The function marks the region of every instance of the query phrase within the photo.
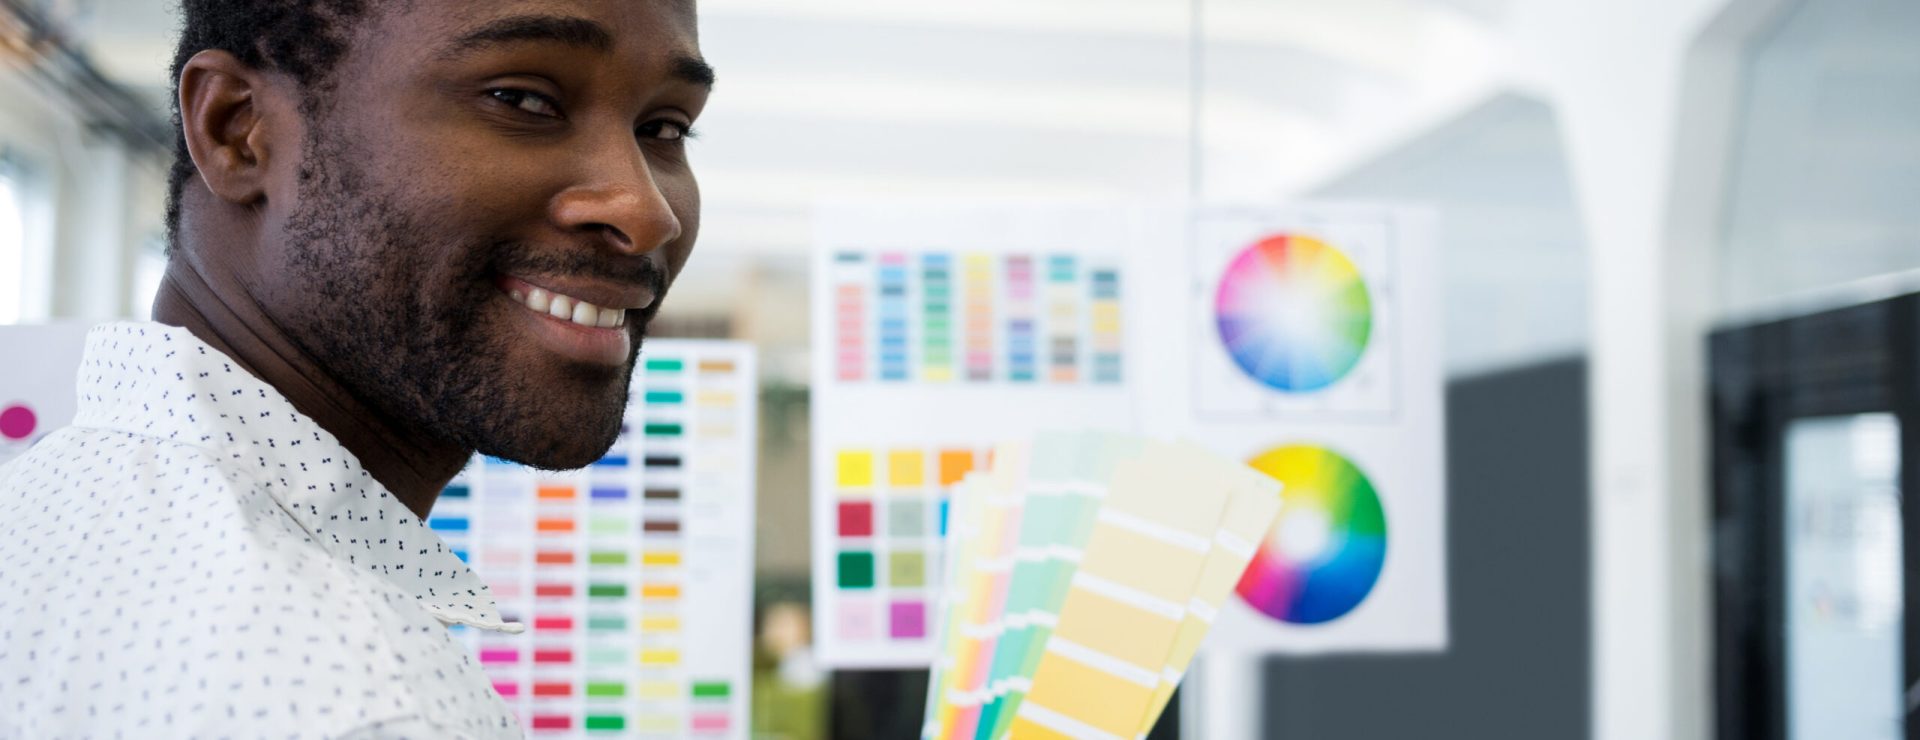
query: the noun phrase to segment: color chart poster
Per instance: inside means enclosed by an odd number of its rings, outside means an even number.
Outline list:
[[[478,457],[443,493],[428,523],[488,583],[506,619],[528,625],[523,635],[507,635],[458,627],[496,687],[533,737],[660,737],[747,738],[749,731],[757,372],[751,347],[731,341],[647,340],[633,378],[630,404],[620,437],[605,457],[583,471],[543,471]]]
[[[951,487],[969,472],[989,465],[987,450],[998,442],[1049,429],[1133,430],[1137,423],[1129,245],[1138,242],[1133,213],[1118,207],[905,202],[835,205],[818,210],[813,293],[813,579],[816,641],[822,662],[834,668],[925,668],[935,655],[937,594]]]
[[[1196,213],[1192,226],[1196,249],[1186,256],[1188,318],[1181,357],[1188,407],[1181,414],[1192,437],[1279,480],[1283,485],[1281,514],[1217,621],[1207,649],[1218,653],[1443,650],[1447,645],[1440,272],[1431,214],[1415,209],[1349,204],[1304,204],[1284,209],[1213,209]]]
[[[78,322],[41,325],[0,327],[0,347],[5,348],[8,361],[0,364],[0,465],[21,454],[49,433],[70,424],[76,412],[76,378],[90,325]]]

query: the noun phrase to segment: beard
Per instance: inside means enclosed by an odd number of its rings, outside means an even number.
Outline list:
[[[538,468],[556,470],[584,467],[604,455],[620,434],[633,366],[644,335],[645,320],[630,324],[632,354],[618,367],[559,365],[519,342],[504,310],[511,310],[492,279],[508,270],[591,275],[648,283],[665,292],[659,272],[626,276],[582,253],[552,253],[511,240],[448,237],[473,231],[451,198],[424,197],[377,180],[356,164],[370,158],[345,146],[340,137],[317,132],[307,142],[299,175],[299,203],[287,221],[288,257],[282,304],[297,307],[277,319],[298,347],[393,429]]]

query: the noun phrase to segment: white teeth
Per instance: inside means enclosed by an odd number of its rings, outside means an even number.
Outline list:
[[[626,313],[623,309],[604,308],[582,300],[537,287],[532,287],[524,289],[516,288],[507,291],[509,296],[534,311],[583,326],[597,328],[614,328],[626,325]]]

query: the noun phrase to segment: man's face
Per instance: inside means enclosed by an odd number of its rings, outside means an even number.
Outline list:
[[[619,432],[632,368],[647,323],[690,254],[698,228],[699,197],[682,136],[704,107],[712,76],[699,57],[691,0],[417,0],[402,9],[372,11],[325,90],[311,92],[300,164],[274,192],[297,192],[296,203],[268,203],[260,214],[267,242],[251,291],[281,328],[340,382],[397,428],[543,468],[579,468],[604,454]]]

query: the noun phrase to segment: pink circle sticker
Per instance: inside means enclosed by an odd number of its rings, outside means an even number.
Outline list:
[[[23,440],[33,433],[37,425],[37,418],[32,409],[24,405],[11,405],[0,411],[0,436],[10,440]]]

